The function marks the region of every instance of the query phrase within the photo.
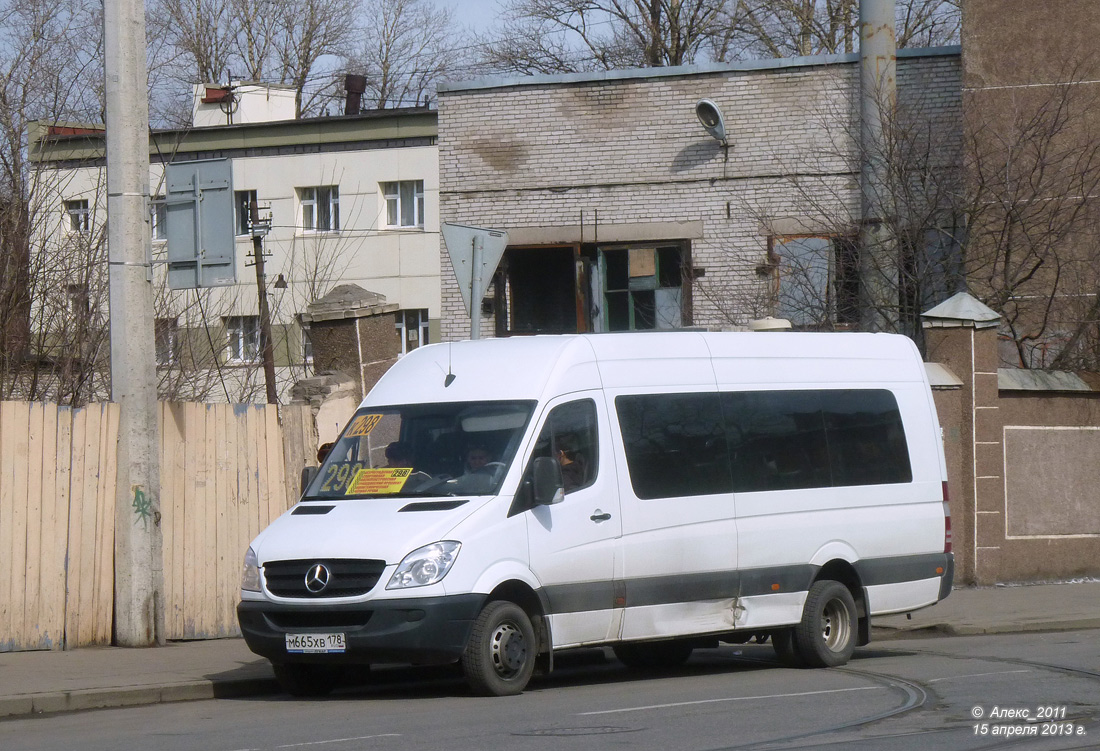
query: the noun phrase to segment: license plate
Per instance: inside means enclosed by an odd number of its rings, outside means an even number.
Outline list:
[[[342,653],[346,651],[345,633],[308,633],[290,634],[285,634],[286,648],[287,653]]]

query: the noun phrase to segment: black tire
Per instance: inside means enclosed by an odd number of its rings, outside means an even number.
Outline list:
[[[771,637],[772,646],[778,657],[783,664],[789,667],[804,667],[804,662],[798,652],[793,637],[792,629],[783,629],[772,632]]]
[[[630,669],[644,671],[670,670],[681,666],[691,657],[694,647],[690,641],[674,640],[669,641],[642,643],[621,643],[613,646],[613,651],[617,659]]]
[[[296,697],[319,697],[328,695],[339,683],[339,673],[331,667],[307,664],[280,664],[276,663],[272,665],[275,676],[281,687],[287,693]]]
[[[839,582],[828,580],[814,582],[809,591],[801,621],[793,630],[793,641],[798,654],[808,667],[832,667],[846,664],[853,653],[857,639],[857,618],[854,600],[849,590]]]
[[[493,601],[486,605],[475,621],[461,663],[467,682],[474,693],[483,696],[503,696],[521,694],[529,681],[535,666],[538,649],[533,627],[527,613],[516,604],[505,601]]]

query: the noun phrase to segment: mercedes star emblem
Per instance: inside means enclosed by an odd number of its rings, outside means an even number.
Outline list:
[[[326,587],[330,580],[330,571],[325,565],[318,563],[309,568],[305,576],[304,582],[307,590],[312,593],[316,594],[322,592]]]

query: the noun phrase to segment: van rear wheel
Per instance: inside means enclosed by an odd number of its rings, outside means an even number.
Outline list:
[[[623,643],[613,646],[613,651],[617,659],[630,669],[642,671],[673,669],[682,665],[690,658],[694,648],[690,641],[665,641],[663,642],[637,643]]]
[[[793,630],[793,646],[799,658],[809,667],[832,667],[846,664],[853,653],[856,642],[856,611],[853,597],[847,587],[837,581],[823,580],[814,583],[809,590],[801,621]]]
[[[533,627],[527,613],[516,604],[505,601],[492,601],[484,608],[475,621],[467,647],[461,659],[461,663],[467,682],[475,694],[485,696],[520,695],[529,681],[534,669],[538,650]]]

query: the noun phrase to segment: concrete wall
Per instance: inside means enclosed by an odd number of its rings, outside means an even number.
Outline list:
[[[853,230],[859,205],[858,155],[851,136],[857,131],[858,70],[854,57],[767,61],[754,65],[619,72],[607,75],[544,77],[443,87],[439,96],[440,220],[509,230],[511,244],[637,241],[680,239],[690,241],[692,267],[706,269],[693,288],[694,324],[717,327],[739,324],[759,313],[746,308],[761,293],[762,281],[755,269],[766,260],[770,234]],[[960,82],[957,51],[899,60],[899,98],[908,117],[931,134],[945,166],[958,163]],[[468,337],[469,323],[448,261],[442,264],[443,340]],[[693,107],[700,98],[711,98],[723,109],[730,146],[728,155],[699,125]],[[490,317],[481,331],[493,331]]]

